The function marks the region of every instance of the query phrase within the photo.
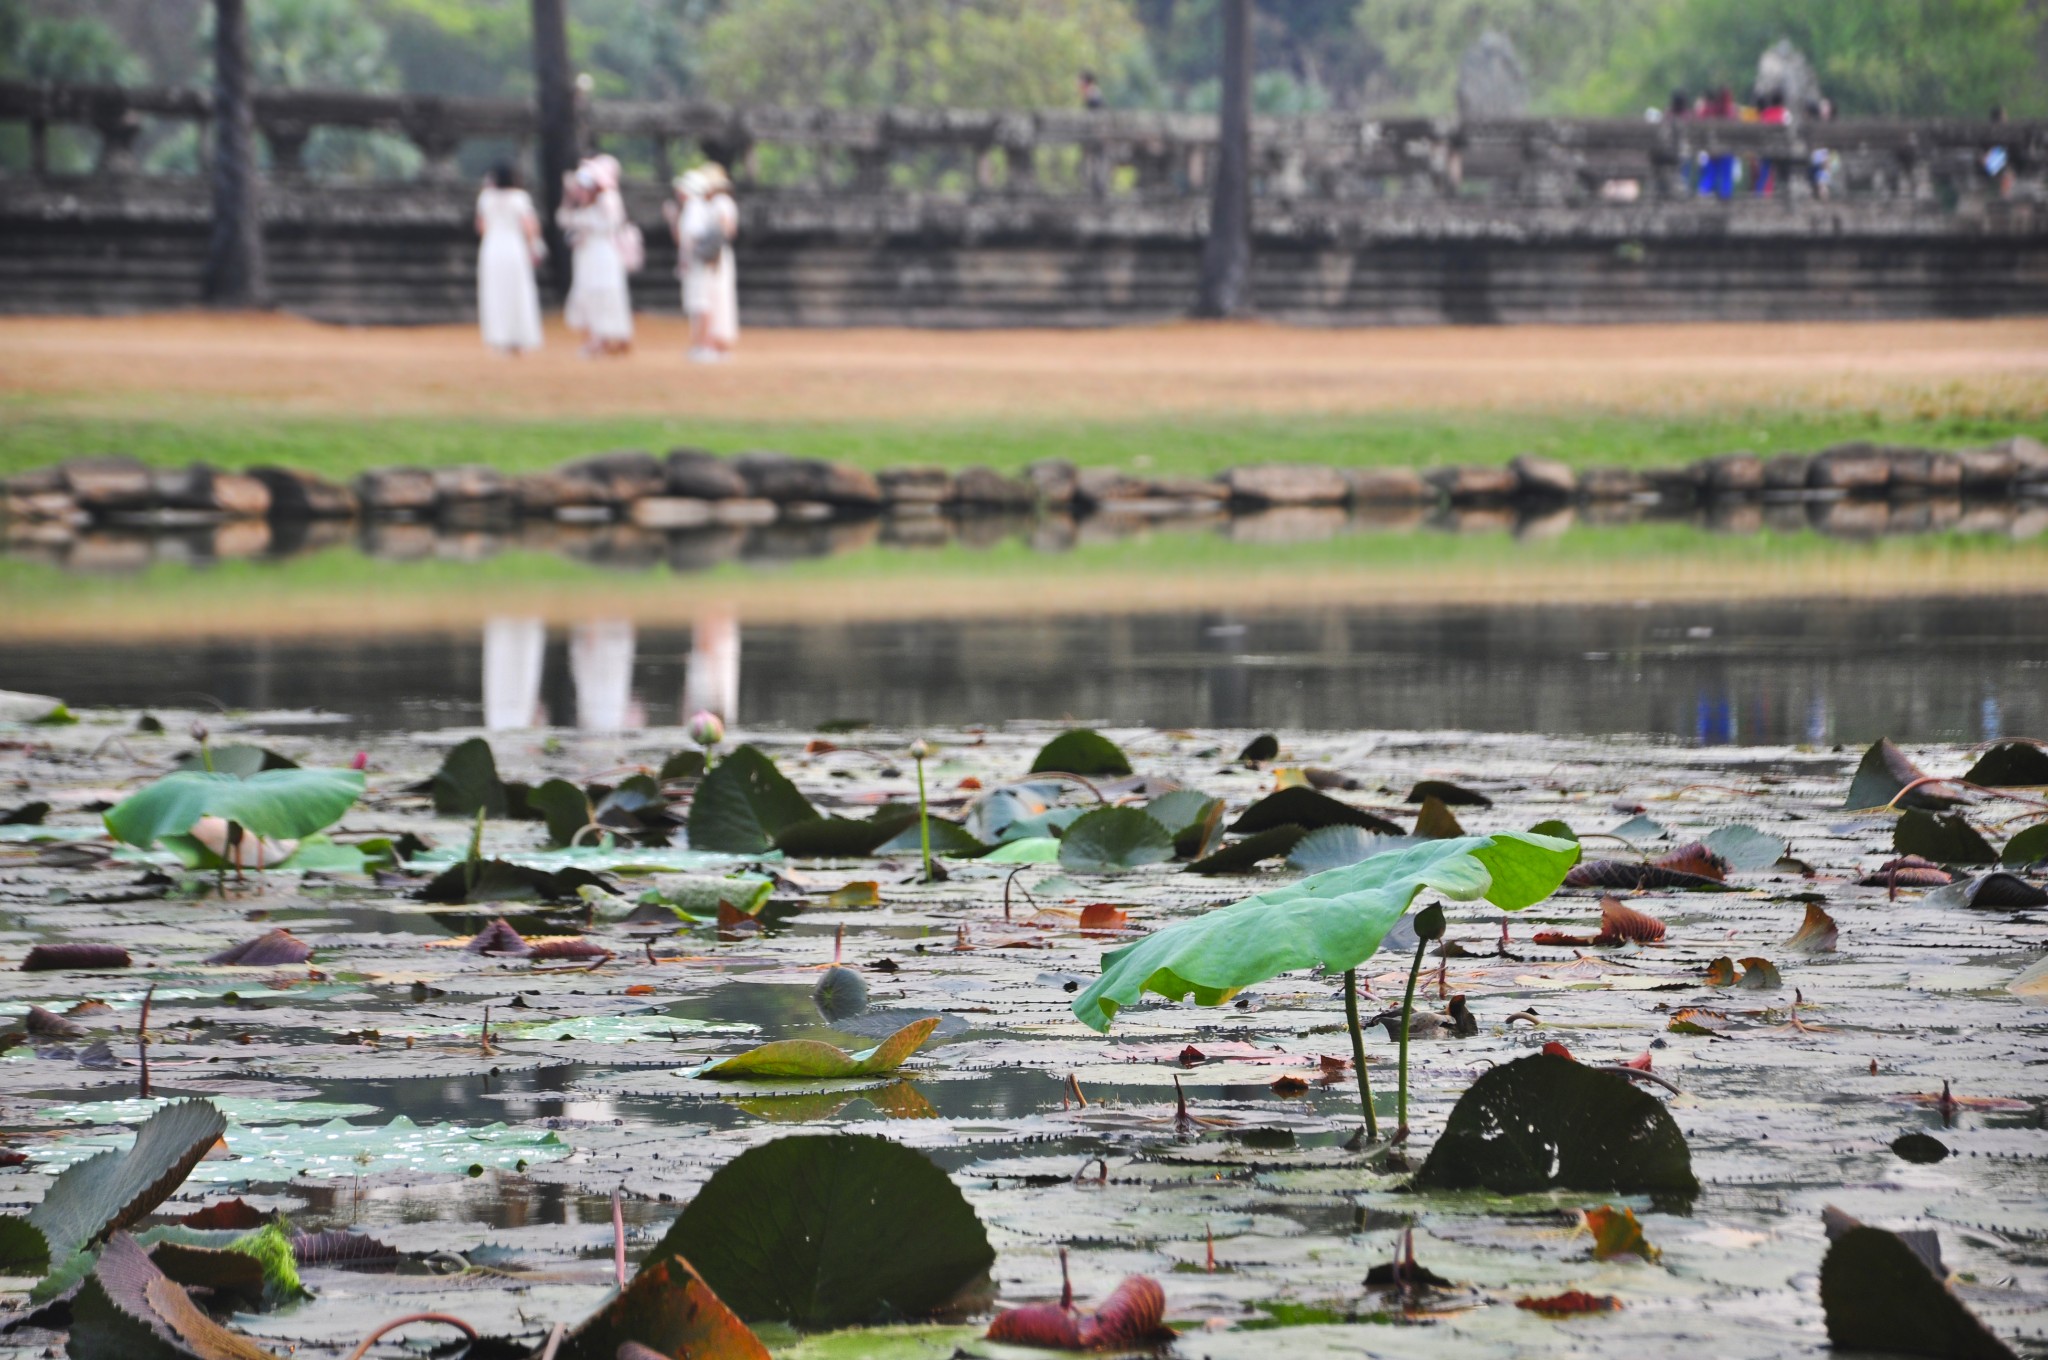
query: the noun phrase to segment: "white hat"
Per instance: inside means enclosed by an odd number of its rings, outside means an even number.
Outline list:
[[[690,197],[703,197],[710,191],[710,180],[698,170],[691,170],[677,177],[674,182],[675,189]]]

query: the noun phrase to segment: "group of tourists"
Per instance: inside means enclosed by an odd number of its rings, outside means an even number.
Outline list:
[[[571,250],[570,285],[563,320],[582,335],[584,358],[627,354],[635,335],[629,277],[644,267],[646,251],[641,231],[630,219],[620,192],[621,163],[609,154],[591,155],[564,176],[557,223]],[[740,225],[730,180],[722,167],[708,162],[676,178],[663,213],[675,242],[683,306],[690,323],[690,359],[715,363],[729,356],[738,338],[738,291],[732,243]],[[476,203],[475,225],[481,239],[478,262],[478,315],[484,343],[494,349],[515,356],[542,346],[541,310],[535,270],[548,256],[538,212],[510,164],[493,169]]]
[[[1673,120],[1720,120],[1782,125],[1792,122],[1792,114],[1782,94],[1760,93],[1751,105],[1740,104],[1729,86],[1695,96],[1676,90],[1663,116]],[[1689,187],[1700,196],[1727,200],[1733,197],[1739,184],[1747,180],[1757,196],[1772,196],[1778,188],[1778,167],[1772,159],[1759,156],[1747,164],[1731,152],[1701,152],[1689,175]],[[1826,148],[1814,148],[1806,168],[1808,180],[1817,197],[1828,197],[1836,157]],[[1808,104],[1803,115],[1811,122],[1828,122],[1834,118],[1833,102],[1823,97]]]

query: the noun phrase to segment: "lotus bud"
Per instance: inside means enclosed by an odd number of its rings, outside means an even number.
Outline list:
[[[707,750],[712,749],[722,742],[725,734],[724,724],[720,716],[707,710],[700,710],[691,717],[687,725],[687,733],[692,741]]]
[[[366,750],[358,750],[350,762],[350,768],[357,771],[362,771],[367,768],[368,754]]]
[[[190,725],[189,732],[194,740],[201,743],[205,743],[210,735],[208,727],[202,720],[194,719]]]
[[[1416,915],[1414,922],[1415,930],[1418,939],[1428,941],[1441,939],[1445,933],[1446,923],[1444,912],[1440,904],[1431,904]]]
[[[923,737],[915,740],[910,744],[909,753],[913,759],[921,762],[929,757],[931,753],[931,747]]]

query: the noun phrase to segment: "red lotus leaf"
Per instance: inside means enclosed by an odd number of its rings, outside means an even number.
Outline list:
[[[1666,932],[1665,923],[1652,916],[1625,906],[1617,898],[1607,897],[1602,900],[1602,927],[1598,943],[1649,943],[1663,939]]]
[[[1564,1316],[1578,1314],[1619,1311],[1622,1306],[1617,1298],[1610,1296],[1597,1296],[1573,1289],[1558,1295],[1540,1298],[1532,1297],[1517,1300],[1516,1307],[1551,1316]]]

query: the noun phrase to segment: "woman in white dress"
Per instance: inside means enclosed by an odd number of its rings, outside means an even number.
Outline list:
[[[572,243],[572,285],[563,310],[566,322],[585,335],[584,356],[626,353],[634,334],[626,266],[619,239],[628,222],[617,186],[617,162],[608,157],[593,157],[567,177],[558,222]]]
[[[739,332],[736,268],[731,242],[738,230],[738,215],[729,180],[721,166],[707,164],[684,174],[675,181],[680,207],[668,215],[678,248],[678,271],[682,278],[683,305],[690,324],[690,358],[700,363],[722,360],[736,344]]]
[[[516,173],[508,163],[495,166],[476,203],[475,222],[481,241],[478,259],[478,315],[484,344],[513,356],[542,346],[541,313],[534,271],[535,258],[543,249],[537,215],[529,195],[517,185]]]

